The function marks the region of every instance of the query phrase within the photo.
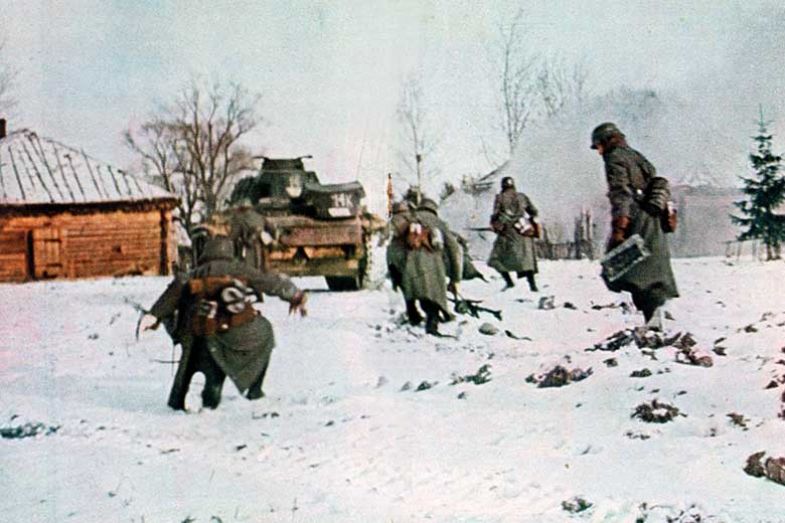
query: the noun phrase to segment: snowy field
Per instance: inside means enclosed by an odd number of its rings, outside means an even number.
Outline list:
[[[501,281],[465,283],[464,296],[484,299],[483,305],[503,311],[504,319],[461,317],[441,329],[457,338],[434,339],[398,323],[404,302],[389,289],[351,293],[312,292],[308,318],[287,317],[287,304],[270,298],[261,307],[274,324],[277,341],[262,400],[249,403],[227,381],[221,406],[215,411],[200,410],[201,375],[197,376],[188,397],[189,413],[174,412],[165,407],[173,372],[171,346],[164,330],[133,339],[137,315],[127,299],[149,306],[168,282],[164,277],[0,285],[0,427],[7,436],[0,440],[0,520],[11,522],[441,522],[662,521],[785,522],[785,487],[742,472],[749,454],[785,455],[785,420],[779,418],[785,371],[784,263],[695,259],[674,262],[682,297],[669,305],[668,334],[691,332],[700,350],[714,360],[710,368],[679,363],[673,346],[644,351],[630,344],[614,352],[585,351],[622,329],[640,324],[643,319],[621,306],[627,296],[607,292],[598,277],[595,262],[543,262],[538,294],[529,293],[523,281],[512,291],[500,293]],[[539,388],[526,377],[541,375],[556,365],[593,371],[586,379],[557,388]],[[677,407],[681,414],[668,423],[647,423],[632,416],[637,406],[655,399]],[[502,329],[493,337],[477,332],[484,321]],[[459,379],[475,375],[487,364],[491,381]],[[540,297],[554,296],[554,309],[539,309]],[[320,280],[298,282],[320,288]]]

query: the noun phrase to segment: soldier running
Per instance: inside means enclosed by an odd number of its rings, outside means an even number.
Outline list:
[[[534,275],[538,272],[534,239],[539,237],[540,225],[534,220],[539,213],[526,194],[517,191],[512,177],[504,177],[501,181],[501,192],[495,196],[493,213],[491,217],[491,226],[497,236],[487,265],[498,271],[505,280],[505,290],[516,286],[509,272],[516,271],[518,279],[525,276],[532,292],[538,291]]]
[[[206,378],[202,393],[203,407],[214,409],[219,405],[224,381],[227,374],[250,401],[264,397],[262,386],[274,344],[272,325],[252,307],[251,303],[263,293],[279,297],[290,304],[290,313],[306,314],[305,306],[307,295],[285,277],[257,270],[234,258],[234,244],[228,237],[218,236],[206,241],[197,267],[183,278],[175,278],[150,309],[145,330],[155,329],[163,322],[172,326],[173,341],[182,345],[182,354],[168,401],[170,407],[177,410],[185,410],[185,399],[191,379],[196,372],[202,372]]]

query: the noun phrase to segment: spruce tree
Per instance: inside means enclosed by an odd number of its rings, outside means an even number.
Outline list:
[[[761,110],[757,135],[753,138],[756,148],[755,152],[750,153],[749,158],[754,174],[750,176],[739,176],[743,182],[742,192],[747,196],[745,200],[734,202],[735,206],[741,211],[741,216],[731,215],[732,222],[742,227],[743,232],[738,236],[738,240],[759,239],[766,245],[767,260],[780,259],[781,244],[785,241],[785,215],[776,212],[785,199],[785,178],[782,173],[782,157],[772,152],[772,136],[768,131],[769,122],[765,121]]]

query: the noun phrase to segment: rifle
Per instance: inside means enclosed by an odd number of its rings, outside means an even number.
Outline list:
[[[455,304],[455,312],[461,314],[468,314],[476,318],[479,318],[479,312],[486,312],[492,315],[501,322],[502,320],[502,310],[496,310],[481,306],[482,300],[477,300],[467,299],[455,292],[454,298],[447,298]]]
[[[150,311],[137,302],[136,302],[126,297],[125,296],[124,301],[132,306],[136,311],[140,313],[139,317],[136,324],[135,331],[135,338],[137,342],[139,341],[140,329],[141,323],[143,318],[146,314],[150,314]]]

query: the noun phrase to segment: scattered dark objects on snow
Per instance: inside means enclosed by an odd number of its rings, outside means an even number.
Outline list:
[[[517,340],[530,341],[533,339],[527,336],[520,336],[515,334],[511,331],[509,330],[505,330],[504,332],[507,337]]]
[[[480,318],[480,312],[485,312],[490,314],[498,320],[502,322],[502,311],[481,306],[482,300],[473,300],[460,297],[458,298],[449,298],[450,301],[454,303],[454,311],[459,314],[469,315],[476,318]]]
[[[40,422],[32,423],[29,422],[21,425],[6,427],[0,427],[0,437],[7,439],[20,439],[30,437],[35,437],[41,435],[45,435],[46,436],[54,434],[60,429],[60,425],[54,426],[48,426]]]
[[[538,310],[551,310],[555,308],[555,296],[544,296],[540,297],[538,304]]]
[[[427,390],[433,387],[439,383],[437,381],[433,382],[428,382],[426,379],[419,384],[415,390],[415,392],[417,392]]]
[[[562,501],[562,509],[570,513],[579,513],[584,511],[588,509],[594,505],[581,497],[576,496],[568,500]]]
[[[575,382],[582,381],[593,373],[592,368],[583,369],[577,368],[569,370],[562,366],[558,365],[546,373],[536,376],[532,374],[525,379],[526,383],[533,383],[537,384],[538,388],[559,387]]]
[[[482,334],[486,335],[493,336],[499,333],[499,328],[498,328],[490,323],[484,322],[486,323],[481,324],[478,330]]]
[[[711,367],[714,363],[710,356],[696,347],[697,343],[691,333],[679,333],[669,336],[663,333],[643,328],[636,328],[619,331],[585,351],[615,351],[633,345],[640,349],[642,353],[653,360],[657,360],[655,352],[658,349],[671,346],[677,349],[676,361],[680,363],[706,367]]]
[[[403,391],[407,391],[411,389],[412,387],[412,386],[411,382],[408,381],[404,383],[400,390]]]
[[[671,421],[677,416],[686,416],[680,412],[678,408],[669,404],[654,399],[649,403],[643,403],[637,406],[631,417],[636,418],[648,423],[665,423]]]
[[[645,440],[650,439],[651,436],[647,434],[640,432],[627,431],[624,435],[630,439],[632,439]]]
[[[280,416],[278,412],[272,411],[270,412],[266,412],[259,414],[252,413],[252,419],[264,419],[271,418],[269,419],[277,418]]]
[[[731,413],[727,414],[727,417],[730,418],[732,424],[742,428],[744,431],[748,430],[747,423],[750,421],[741,414],[734,412]]]
[[[754,477],[765,477],[770,480],[785,486],[785,457],[779,457],[777,458],[769,457],[762,461],[766,451],[762,451],[753,454],[748,457],[744,472]]]
[[[652,373],[648,368],[633,371],[630,375],[630,377],[637,378],[642,378],[649,377],[653,374]]]
[[[608,367],[617,367],[618,365],[618,361],[614,358],[609,358],[607,359],[602,361]]]
[[[451,385],[455,385],[466,382],[475,384],[476,385],[481,385],[491,381],[490,364],[484,364],[479,368],[475,374],[470,374],[463,376],[459,376],[455,373],[452,374],[452,378]]]
[[[577,310],[577,308],[573,303],[569,302],[564,302],[563,307],[567,309],[576,310]]]
[[[466,399],[467,395],[468,394],[464,391],[463,391],[457,395],[457,398],[460,399]]]
[[[713,367],[713,359],[708,355],[693,347],[686,347],[684,348],[680,348],[676,355],[676,361],[679,363],[704,367]]]

